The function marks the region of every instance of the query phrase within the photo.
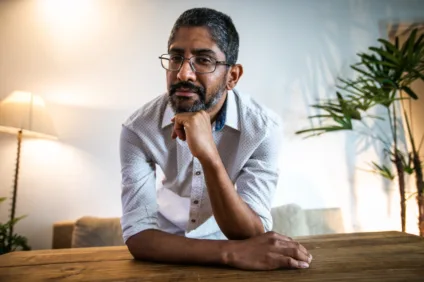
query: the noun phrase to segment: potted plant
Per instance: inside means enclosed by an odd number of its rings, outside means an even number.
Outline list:
[[[348,130],[358,132],[359,128],[369,128],[367,122],[376,119],[388,122],[390,129],[390,137],[386,139],[383,132],[367,130],[366,134],[383,145],[385,155],[390,161],[391,165],[380,164],[372,162],[373,171],[388,179],[393,180],[397,179],[400,196],[401,214],[401,223],[402,231],[405,232],[406,205],[405,180],[406,174],[414,175],[416,180],[415,184],[419,214],[418,220],[420,235],[424,237],[424,186],[422,164],[420,153],[424,138],[420,140],[414,140],[410,119],[404,107],[404,103],[418,99],[418,95],[410,87],[413,82],[419,79],[424,80],[424,35],[417,37],[417,29],[413,29],[403,46],[399,46],[399,37],[395,38],[394,44],[384,39],[377,39],[382,44],[377,47],[369,47],[369,53],[359,53],[360,62],[351,66],[357,76],[353,79],[338,78],[338,83],[335,99],[321,100],[311,106],[319,110],[319,114],[308,117],[313,120],[319,120],[322,125],[295,132],[303,135],[316,136],[326,133]],[[410,144],[409,149],[399,144],[406,137]],[[384,115],[372,115],[377,107],[384,110]],[[404,127],[401,122],[402,117],[405,125]]]
[[[22,217],[15,218],[5,223],[0,223],[0,255],[10,252],[18,250],[31,250],[27,242],[27,238],[23,236],[16,234],[12,233],[13,228],[19,221],[26,216],[20,216]],[[0,198],[0,203],[5,201],[7,198]]]

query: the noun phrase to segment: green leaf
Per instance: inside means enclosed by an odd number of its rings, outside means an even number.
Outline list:
[[[363,62],[363,64],[370,72],[371,73],[375,76],[383,76],[383,75],[380,70],[377,69],[375,63],[373,62]]]
[[[374,75],[367,72],[359,68],[354,65],[352,65],[351,68],[356,71],[374,80],[376,80],[376,77]]]
[[[401,90],[404,90],[409,96],[415,100],[419,99],[418,98],[418,97],[414,91],[407,86],[405,85],[401,87]]]
[[[399,60],[401,59],[397,58],[392,54],[379,48],[373,47],[369,47],[369,49],[377,53],[384,59],[391,61],[397,65],[399,65],[401,61]]]
[[[398,66],[394,64],[387,61],[374,61],[376,62],[372,62],[375,64],[389,67],[390,68],[397,68]]]
[[[21,216],[13,219],[5,223],[0,223],[0,255],[6,253],[11,252],[17,250],[29,250],[31,249],[28,244],[27,239],[23,236],[15,234],[10,235],[11,228],[19,221],[26,216]],[[5,201],[7,199],[4,197],[0,197],[0,203]]]
[[[334,116],[332,115],[315,115],[313,116],[308,116],[308,119],[321,118],[331,118]]]
[[[297,131],[296,130],[295,134],[301,134],[313,132],[322,132],[319,134],[325,133],[337,131],[346,130],[351,130],[351,128],[347,128],[342,126],[329,126],[325,127],[313,128]]]
[[[403,169],[403,171],[410,175],[414,172],[412,152],[406,153],[401,152],[403,151],[397,150],[397,154],[400,159],[402,163]]]
[[[330,113],[342,113],[342,109],[337,105],[333,103],[327,103],[329,104],[317,105],[312,105],[312,107],[324,110]]]
[[[416,192],[412,193],[404,200],[407,201],[415,195],[419,194],[417,193],[419,192]]]
[[[393,180],[395,177],[391,171],[387,166],[383,165],[384,166],[379,166],[377,163],[373,162],[372,163],[374,170],[373,171],[378,174],[390,180]]]
[[[410,62],[413,55],[414,51],[415,40],[417,32],[417,29],[414,29],[409,36],[406,43],[407,45],[407,53],[403,55],[406,55],[408,59]]]
[[[378,39],[379,42],[383,44],[386,48],[386,49],[390,49],[391,52],[396,54],[397,55],[401,55],[401,54],[398,48],[390,42],[384,39]]]
[[[24,216],[16,217],[13,219],[9,221],[5,224],[8,227],[10,227],[15,225],[21,220],[27,216],[25,214]]]

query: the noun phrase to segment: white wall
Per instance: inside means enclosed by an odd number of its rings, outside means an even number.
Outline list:
[[[118,143],[121,122],[137,108],[165,90],[165,75],[157,57],[166,51],[166,42],[174,21],[186,9],[198,6],[212,7],[227,13],[233,18],[241,38],[239,62],[245,66],[245,73],[239,85],[239,90],[246,92],[281,115],[286,125],[282,176],[273,206],[295,201],[304,208],[339,207],[343,209],[347,231],[360,230],[399,229],[397,192],[388,186],[379,177],[356,170],[376,155],[375,144],[368,144],[362,152],[358,152],[358,137],[344,134],[335,134],[313,139],[303,140],[293,132],[309,125],[306,116],[313,113],[308,106],[317,98],[333,94],[336,75],[350,75],[348,66],[355,61],[355,54],[375,43],[377,38],[385,35],[383,26],[385,22],[418,20],[424,13],[423,1],[353,1],[307,0],[287,1],[223,1],[191,1],[84,0],[4,1],[0,2],[0,100],[14,90],[26,90],[42,96],[49,105],[59,137],[58,141],[26,139],[23,145],[17,214],[28,214],[27,218],[17,225],[16,231],[28,237],[33,248],[50,248],[52,222],[77,218],[84,215],[105,216],[117,216],[121,215],[120,196],[120,173]],[[9,196],[12,186],[16,144],[13,136],[0,133],[0,196]],[[7,208],[5,204],[0,209],[0,220],[7,219]]]

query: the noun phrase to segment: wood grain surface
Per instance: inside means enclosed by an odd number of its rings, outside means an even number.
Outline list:
[[[366,233],[337,234],[297,238],[312,254],[314,258],[309,269],[295,270],[253,271],[244,271],[225,267],[211,266],[172,265],[135,261],[125,247],[112,247],[46,250],[10,253],[0,257],[0,281],[148,281],[306,281],[424,281],[424,238],[399,232],[372,232]]]

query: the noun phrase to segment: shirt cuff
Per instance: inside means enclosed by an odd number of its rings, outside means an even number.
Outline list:
[[[140,211],[135,210],[125,214],[121,218],[121,224],[123,235],[123,239],[125,243],[132,236],[145,230],[150,229],[159,229],[157,222],[157,212],[150,215],[141,217],[140,215]]]

